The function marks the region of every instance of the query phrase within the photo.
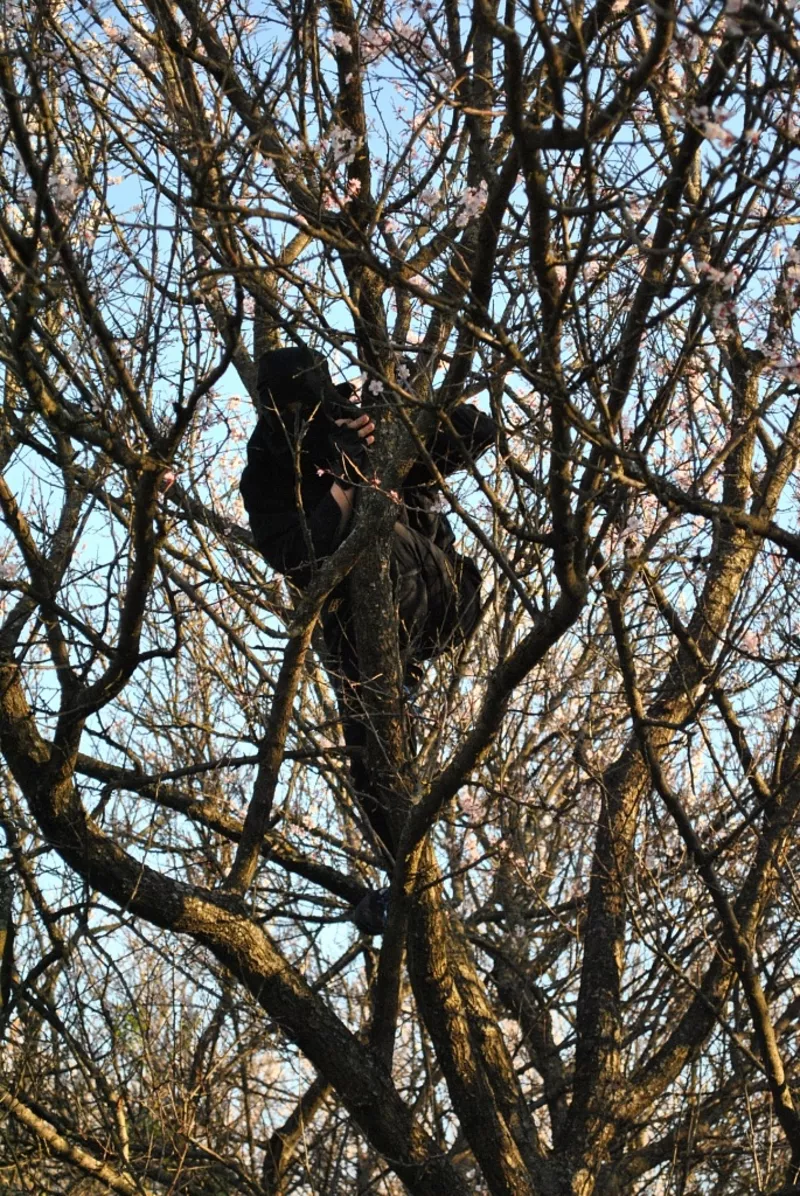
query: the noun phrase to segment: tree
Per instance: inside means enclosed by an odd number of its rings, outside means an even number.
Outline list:
[[[5,1],[0,50],[2,590],[0,732],[5,863],[0,887],[3,1181],[9,1191],[226,1192],[534,1196],[800,1191],[796,1040],[800,767],[797,490],[800,266],[796,15],[786,0],[718,5],[420,3],[245,6],[190,0],[60,4]],[[301,597],[269,574],[253,547],[236,489],[254,413],[256,360],[266,347],[302,340],[326,352],[341,376],[361,375],[361,400],[377,421],[374,485],[363,488],[352,532]],[[444,499],[485,578],[483,617],[469,644],[430,665],[411,705],[403,689],[386,549],[402,478],[433,429],[465,397],[490,408],[499,429],[495,455],[442,483]],[[399,846],[382,940],[358,937],[351,909],[383,876],[351,789],[332,688],[316,649],[321,601],[348,572],[356,610],[372,773],[389,801]]]

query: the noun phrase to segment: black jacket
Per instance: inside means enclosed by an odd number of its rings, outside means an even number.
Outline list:
[[[337,418],[358,416],[360,409],[351,405],[352,387],[347,383],[333,385],[324,356],[300,344],[264,353],[259,363],[258,387],[263,413],[248,445],[248,463],[241,480],[241,491],[257,546],[271,566],[301,585],[307,582],[312,564],[330,555],[339,544],[342,511],[330,492],[334,478],[342,474],[341,435],[349,435],[358,455],[366,450],[354,432],[343,433],[334,422]],[[447,553],[455,540],[446,517],[433,512],[432,477],[425,464],[415,463],[404,481],[401,520]],[[471,457],[476,458],[494,441],[494,422],[472,405],[462,405],[450,416],[456,432]],[[464,465],[456,437],[440,428],[434,436],[430,452],[440,473],[447,476]]]
[[[248,443],[248,462],[241,480],[241,491],[257,546],[272,567],[302,585],[308,581],[310,563],[328,557],[338,545],[342,511],[330,492],[336,472],[336,449],[330,437],[337,427],[321,407],[308,422],[300,412],[264,413]],[[423,463],[415,463],[403,484],[404,519],[417,531],[435,541],[445,552],[453,540],[446,518],[431,511],[434,488],[430,472]],[[494,441],[494,421],[472,405],[462,405],[450,416],[459,437],[474,460]],[[434,436],[430,452],[440,472],[447,476],[465,465],[456,441],[448,431],[440,428]],[[353,418],[360,413],[357,407],[350,408]]]
[[[299,413],[286,412],[283,416],[273,412],[262,415],[248,445],[248,462],[241,479],[240,488],[257,546],[274,570],[290,576],[301,586],[307,579],[309,562],[322,559],[331,554],[339,542],[338,531],[343,513],[331,493],[333,452],[329,437],[331,421],[320,410],[307,424]]]

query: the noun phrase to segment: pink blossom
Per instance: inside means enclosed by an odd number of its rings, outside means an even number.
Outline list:
[[[485,208],[488,197],[488,185],[483,179],[477,188],[467,188],[459,200],[460,209],[455,222],[458,227],[466,227],[470,220],[479,215]]]
[[[334,165],[349,164],[353,162],[357,150],[362,140],[350,129],[343,126],[336,125],[329,131],[328,136],[320,140],[319,149],[324,152],[330,150],[332,154]]]
[[[381,30],[373,27],[369,27],[361,32],[361,44],[363,60],[367,63],[375,61],[384,54],[391,44],[392,36],[388,30]]]
[[[800,357],[793,360],[775,362],[774,369],[785,377],[788,381],[795,382],[800,381]]]
[[[330,211],[343,208],[356,196],[359,194],[361,187],[361,181],[357,179],[352,179],[348,182],[344,196],[340,195],[330,189],[326,189],[323,194],[322,200],[323,206],[326,210]]]
[[[109,41],[115,44],[119,44],[123,42],[125,37],[124,32],[109,19],[105,19],[101,21],[101,25]]]
[[[352,54],[352,42],[348,35],[341,31],[336,30],[331,36],[331,42],[336,49],[344,50],[347,54]]]
[[[127,40],[130,47],[145,66],[153,65],[157,59],[155,47],[140,34],[134,31],[130,35]]]
[[[393,24],[395,34],[400,37],[406,40],[411,40],[418,39],[418,32],[410,24],[395,16]]]
[[[730,327],[734,318],[737,313],[736,305],[733,301],[729,300],[716,304],[712,310],[712,319],[716,327],[724,329]]]
[[[706,137],[711,140],[717,140],[721,142],[725,148],[730,148],[735,142],[735,137],[730,132],[726,130],[717,122],[707,122],[703,130]]]
[[[697,268],[698,274],[707,276],[711,282],[721,285],[725,289],[732,289],[738,281],[741,275],[741,268],[737,266],[732,267],[726,271],[713,267],[710,263],[704,261],[699,263]]]
[[[735,144],[736,138],[727,130],[723,126],[723,122],[730,118],[731,114],[728,110],[721,108],[710,109],[706,106],[698,106],[690,109],[688,116],[709,140],[719,140],[726,149]]]
[[[53,198],[58,206],[67,206],[73,202],[81,190],[74,167],[70,163],[61,168],[52,181],[51,188]]]
[[[703,261],[698,264],[697,271],[700,274],[708,276],[712,282],[720,282],[723,276],[723,272],[713,267],[707,261]]]

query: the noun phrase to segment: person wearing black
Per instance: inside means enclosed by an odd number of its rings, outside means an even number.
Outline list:
[[[333,385],[323,356],[301,345],[267,352],[259,362],[258,387],[261,416],[248,445],[248,460],[240,486],[256,545],[269,564],[302,590],[309,582],[317,565],[334,552],[348,532],[359,486],[372,480],[368,449],[374,440],[374,424],[354,403],[351,384]],[[391,545],[391,569],[399,620],[399,640],[408,687],[418,684],[422,663],[461,643],[472,632],[480,612],[480,574],[474,562],[455,551],[455,537],[447,517],[435,509],[436,487],[427,465],[417,461],[403,483]],[[351,778],[357,799],[385,856],[391,859],[393,846],[388,814],[371,790],[365,757],[366,727],[357,712],[358,661],[346,578],[328,597],[320,618],[328,657],[326,664],[337,694],[350,761]],[[429,453],[443,477],[454,472],[484,452],[495,441],[493,420],[468,403],[450,413],[455,435],[440,427],[432,438]]]

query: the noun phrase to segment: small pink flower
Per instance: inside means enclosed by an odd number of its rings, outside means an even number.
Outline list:
[[[387,51],[392,41],[392,34],[387,30],[382,30],[371,26],[361,31],[361,43],[362,57],[367,64],[374,61]]]
[[[459,200],[460,210],[456,217],[456,225],[461,228],[466,227],[470,220],[479,215],[485,208],[488,198],[488,183],[483,179],[477,188],[468,187]]]
[[[352,46],[351,39],[344,32],[336,31],[331,35],[331,40],[335,48],[340,49],[352,55]]]

